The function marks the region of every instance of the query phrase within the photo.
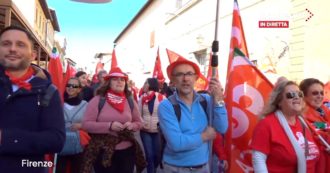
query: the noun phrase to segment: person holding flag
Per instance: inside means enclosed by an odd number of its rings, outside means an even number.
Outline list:
[[[252,139],[251,145],[252,151],[252,160],[254,171],[256,173],[282,173],[286,172],[309,173],[316,173],[315,169],[320,155],[319,149],[314,140],[312,134],[301,115],[304,107],[303,99],[304,95],[299,89],[298,85],[294,81],[284,80],[276,85],[271,93],[268,104],[266,104],[261,115],[264,118],[256,125]]]
[[[163,156],[164,168],[164,172],[168,172],[187,173],[192,171],[196,173],[209,173],[210,171],[208,163],[211,150],[209,143],[216,137],[216,130],[222,134],[226,132],[228,125],[227,112],[224,105],[220,82],[215,78],[211,78],[209,89],[211,97],[205,94],[198,94],[194,89],[194,85],[200,73],[198,65],[181,57],[167,67],[167,74],[175,86],[177,91],[167,99],[161,102],[158,108],[159,121],[162,132],[166,141]],[[209,120],[208,115],[209,111],[214,111],[213,118],[213,127],[208,125]],[[212,97],[214,104],[214,110],[211,110],[211,102]]]

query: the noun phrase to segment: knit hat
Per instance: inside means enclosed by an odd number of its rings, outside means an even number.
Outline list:
[[[108,80],[113,77],[124,78],[126,80],[128,80],[128,78],[127,74],[123,73],[121,69],[119,67],[115,67],[111,69],[109,74],[104,77],[105,80]]]
[[[176,61],[170,64],[167,68],[167,74],[169,78],[171,78],[173,70],[176,66],[183,64],[187,64],[193,67],[197,76],[201,75],[200,74],[200,70],[198,65],[197,64],[182,57],[179,57]]]

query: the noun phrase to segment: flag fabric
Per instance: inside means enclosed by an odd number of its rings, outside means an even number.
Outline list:
[[[118,66],[117,60],[116,56],[115,49],[113,49],[112,56],[111,67],[109,72],[110,74],[111,69],[112,69]]]
[[[63,73],[62,64],[58,53],[56,48],[53,48],[48,67],[48,72],[50,73],[52,81],[53,84],[57,87],[63,102],[63,96],[64,90],[62,82],[63,82]]]
[[[76,72],[77,71],[73,68],[75,67],[73,67],[68,63],[67,62],[67,67],[65,75],[64,83],[63,84],[63,88],[65,88],[65,86],[70,78],[75,76]]]
[[[165,78],[162,71],[160,58],[159,53],[159,49],[158,47],[156,59],[155,62],[155,64],[152,76],[153,78],[157,78],[160,83],[163,83],[165,80]]]
[[[104,63],[101,62],[101,59],[100,59],[96,66],[94,75],[93,75],[92,79],[92,83],[98,83],[99,82],[97,76],[99,72],[100,71],[104,69]]]
[[[237,47],[234,51],[234,55],[231,66],[229,67],[229,71],[226,88],[227,88],[225,101],[228,114],[229,127],[225,137],[225,146],[228,159],[230,172],[240,173],[253,172],[251,152],[249,146],[255,126],[258,120],[258,116],[262,109],[272,90],[273,86],[268,80],[248,59]]]
[[[233,12],[232,23],[231,39],[230,44],[230,48],[227,69],[227,76],[226,78],[227,82],[225,92],[225,98],[229,98],[229,96],[227,92],[230,90],[229,85],[228,85],[231,79],[229,77],[230,73],[230,69],[232,65],[232,61],[234,56],[234,48],[238,48],[239,49],[243,52],[246,57],[248,57],[248,53],[247,46],[245,40],[244,32],[242,23],[238,4],[237,0],[234,0]],[[232,122],[232,115],[228,113],[228,120],[229,126],[228,131],[225,136],[225,144],[226,154],[228,155],[229,163],[229,171],[231,168],[231,156],[232,152],[231,147],[232,129],[231,125],[236,122]]]
[[[231,38],[230,45],[230,49],[228,63],[228,67],[231,67],[231,64],[234,52],[233,53],[234,48],[238,48],[239,49],[244,53],[246,57],[249,57],[247,46],[245,39],[243,27],[240,14],[239,8],[237,0],[234,0],[233,14],[232,25]],[[228,68],[227,71],[227,77],[228,79],[229,70]]]
[[[194,86],[195,91],[206,90],[208,84],[208,80],[207,79],[204,75],[200,73],[198,77],[199,77],[196,82]],[[177,53],[172,51],[168,49],[166,49],[166,50],[170,64],[174,62],[180,58],[187,59]]]
[[[330,81],[328,81],[324,86],[324,101],[329,102],[330,102]]]

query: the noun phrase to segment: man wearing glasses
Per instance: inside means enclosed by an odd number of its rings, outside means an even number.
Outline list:
[[[200,70],[197,64],[180,57],[179,59],[167,67],[167,74],[176,88],[176,92],[170,97],[162,102],[159,106],[158,110],[160,126],[166,142],[163,155],[164,168],[164,172],[171,172],[184,173],[188,172],[201,173],[208,173],[210,172],[208,164],[209,159],[209,155],[211,151],[209,143],[216,137],[216,130],[222,134],[226,132],[228,125],[228,121],[227,112],[224,106],[222,89],[218,79],[212,78],[209,87],[209,91],[212,97],[206,94],[198,94],[194,89],[194,85],[200,74]],[[213,111],[213,117],[211,117],[213,122],[212,126],[209,125],[209,119],[210,111]],[[180,116],[178,116],[178,111],[174,109],[177,104],[180,110],[179,112]],[[201,102],[206,102],[206,107],[205,109]],[[213,99],[214,106],[211,105]]]

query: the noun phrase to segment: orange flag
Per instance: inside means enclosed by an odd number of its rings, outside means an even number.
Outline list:
[[[118,66],[117,60],[116,56],[115,49],[113,49],[112,56],[111,67],[109,73],[111,70],[112,69]]]
[[[206,90],[208,84],[208,80],[207,79],[204,75],[200,73],[199,77],[196,82],[194,86],[194,89],[197,91],[202,90]],[[182,56],[168,49],[166,49],[167,54],[169,59],[169,62],[172,63],[176,61],[176,60],[180,58],[187,59]]]
[[[63,73],[62,64],[60,60],[59,55],[56,48],[53,48],[48,67],[48,72],[50,73],[52,81],[53,84],[57,87],[63,102],[63,96],[64,90],[62,82],[63,82]]]
[[[225,141],[226,151],[230,165],[230,172],[241,173],[252,172],[253,170],[251,158],[251,150],[249,149],[249,145],[253,131],[258,120],[258,116],[262,109],[273,87],[266,77],[257,69],[239,49],[234,49],[234,57],[232,61],[232,64],[229,68],[229,72],[227,80],[227,95],[225,99],[227,111],[228,111],[229,126]]]
[[[227,83],[225,91],[225,97],[228,97],[227,92],[229,90],[228,85],[228,81],[229,83],[231,79],[229,79],[230,71],[230,67],[232,66],[232,62],[234,55],[234,48],[238,48],[239,49],[248,57],[248,53],[247,46],[245,40],[244,32],[237,0],[234,0],[233,13],[232,24],[232,28],[230,46],[229,56],[228,60],[227,77]],[[226,152],[228,156],[228,157],[230,161],[231,153],[231,135],[232,131],[231,127],[232,121],[232,115],[228,114],[228,119],[229,127],[225,137],[225,142],[226,140],[225,146]],[[229,170],[231,167],[231,162],[229,162]]]
[[[234,0],[234,6],[233,13],[232,26],[231,39],[230,46],[230,50],[228,62],[228,67],[232,66],[231,65],[232,60],[234,53],[233,51],[235,47],[236,48],[240,49],[246,56],[247,57],[249,57],[247,46],[245,39],[243,27],[240,14],[239,8],[237,0]],[[229,70],[228,68],[227,71],[227,77],[228,79]]]
[[[152,76],[153,78],[157,78],[160,83],[163,83],[165,80],[165,78],[162,71],[160,58],[159,53],[159,49],[158,47],[156,59],[155,62],[155,64]]]

